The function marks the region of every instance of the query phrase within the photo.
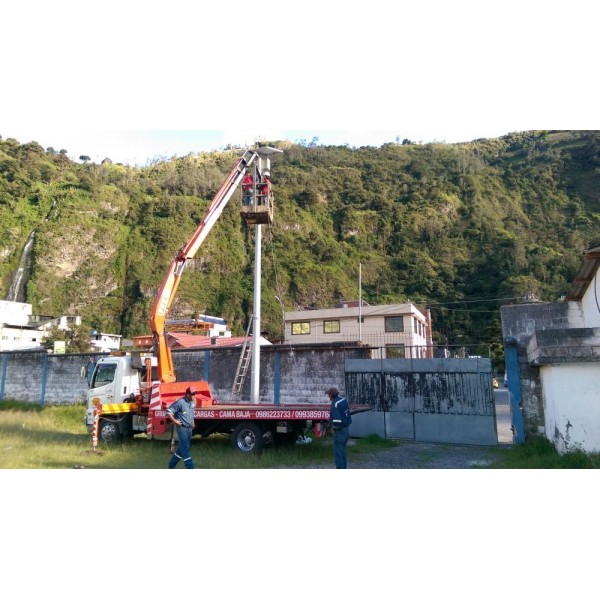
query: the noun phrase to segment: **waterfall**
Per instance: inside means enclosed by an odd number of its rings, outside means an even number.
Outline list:
[[[7,301],[18,302],[25,302],[25,287],[31,265],[31,249],[32,249],[35,236],[35,230],[30,235],[21,255],[19,266],[13,277],[9,292],[7,297]]]

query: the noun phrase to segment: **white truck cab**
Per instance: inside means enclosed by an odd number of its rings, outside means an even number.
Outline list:
[[[95,406],[99,404],[117,404],[125,402],[127,398],[136,396],[140,391],[140,384],[145,382],[146,373],[145,356],[139,353],[130,354],[115,354],[100,358],[96,363],[90,387],[87,394],[87,403],[85,423],[90,432],[93,426]],[[156,357],[150,357],[152,367],[156,366],[157,362]]]

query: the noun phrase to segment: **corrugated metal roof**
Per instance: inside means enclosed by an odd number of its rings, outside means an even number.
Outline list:
[[[582,257],[582,263],[572,283],[565,301],[581,301],[600,266],[600,245],[585,252]]]
[[[185,349],[217,347],[221,348],[226,347],[238,347],[243,345],[246,337],[225,337],[223,336],[213,337],[194,335],[183,333],[168,332],[168,344],[170,348],[187,348]],[[261,336],[260,341],[261,346],[272,344]],[[252,337],[248,337],[248,342],[251,342]]]
[[[172,348],[207,348],[212,346],[223,347],[233,347],[243,345],[245,337],[217,337],[213,338],[206,336],[201,336],[183,333],[168,332],[168,345]]]

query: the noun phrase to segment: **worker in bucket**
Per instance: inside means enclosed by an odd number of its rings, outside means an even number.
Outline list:
[[[269,206],[270,201],[272,186],[270,178],[270,171],[264,171],[263,181],[259,184],[257,192],[258,194],[259,200],[258,204]]]
[[[249,206],[253,204],[253,193],[254,181],[252,175],[248,172],[244,177],[242,181],[243,197],[243,206]]]
[[[336,469],[347,469],[346,452],[346,448],[349,438],[349,427],[352,421],[349,406],[347,401],[344,397],[340,396],[337,388],[333,387],[325,391],[331,401],[330,412],[330,425],[333,435],[333,440],[334,456]]]
[[[194,424],[195,397],[197,390],[193,387],[188,387],[184,396],[177,400],[167,408],[166,415],[173,422],[177,429],[178,443],[177,448],[170,458],[168,465],[168,469],[175,469],[180,460],[183,460],[184,468],[193,469],[194,465],[191,454],[191,441]]]

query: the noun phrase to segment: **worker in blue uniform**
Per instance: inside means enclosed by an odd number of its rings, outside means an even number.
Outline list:
[[[183,461],[185,468],[193,469],[194,465],[191,454],[191,441],[194,424],[195,397],[197,390],[192,387],[188,387],[184,396],[177,400],[167,408],[166,415],[173,422],[177,428],[178,442],[178,447],[171,457],[168,464],[168,469],[174,469],[181,459]]]
[[[349,427],[352,422],[349,406],[347,401],[344,397],[340,396],[337,388],[333,387],[325,391],[331,401],[330,412],[330,424],[333,434],[333,440],[334,456],[336,469],[347,469],[346,448],[349,437]]]

